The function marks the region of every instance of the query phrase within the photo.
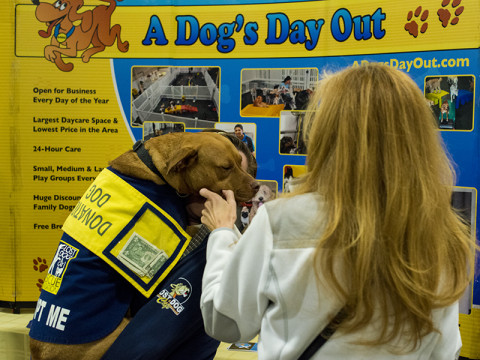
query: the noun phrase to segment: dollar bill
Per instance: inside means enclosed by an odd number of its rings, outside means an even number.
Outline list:
[[[155,260],[150,263],[145,270],[146,270],[146,275],[151,278],[160,270],[163,265],[168,259],[168,255],[162,250],[160,250],[160,252]]]
[[[155,274],[168,259],[168,256],[164,250],[159,249],[138,234],[134,232],[122,249],[117,257],[122,263],[141,277],[146,276],[152,278]]]
[[[134,265],[124,258],[120,257],[117,257],[125,266],[134,272],[140,277],[144,277],[146,274],[143,270]]]

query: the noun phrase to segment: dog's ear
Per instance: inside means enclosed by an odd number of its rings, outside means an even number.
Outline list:
[[[93,19],[93,15],[92,11],[84,11],[83,13],[79,13],[80,8],[82,8],[84,4],[83,0],[77,0],[72,3],[71,7],[68,13],[68,17],[70,21],[74,22],[80,20],[81,22],[80,26],[82,31],[86,32],[92,27]]]
[[[93,23],[93,12],[89,11],[84,11],[86,12],[82,13],[82,24],[80,25],[82,29],[83,32],[87,32],[92,27]]]
[[[167,174],[170,174],[172,172],[180,172],[184,170],[191,165],[196,161],[198,156],[198,152],[195,148],[191,147],[182,147],[168,160],[167,164]]]
[[[93,12],[91,11],[87,11],[83,13],[82,14],[82,19],[81,17],[82,22],[81,23],[81,27],[82,31],[86,32],[89,31],[92,26],[93,22]]]

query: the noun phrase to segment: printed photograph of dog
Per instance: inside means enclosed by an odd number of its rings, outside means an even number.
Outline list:
[[[84,9],[84,0],[57,0],[53,2],[45,2],[38,0],[31,0],[37,6],[35,14],[37,20],[47,25],[47,29],[37,32],[43,38],[51,38],[50,43],[44,49],[45,59],[56,64],[61,71],[68,72],[73,70],[73,63],[64,63],[64,57],[76,58],[79,51],[83,51],[80,58],[86,64],[94,54],[104,51],[107,46],[112,46],[116,40],[118,51],[123,52],[128,52],[130,42],[121,40],[121,26],[117,24],[111,27],[111,18],[117,4],[115,0],[101,0],[109,4],[96,6],[91,10]]]
[[[306,148],[303,136],[302,124],[305,116],[305,111],[282,111],[280,115],[280,137],[279,150],[280,154],[297,155],[306,155]]]
[[[426,76],[424,82],[424,92],[426,100],[438,121],[439,130],[462,130],[467,131],[473,129],[473,117],[475,93],[475,77],[470,75],[443,75],[441,76]]]
[[[241,213],[240,217],[243,228],[240,229],[240,231],[244,231],[248,226],[251,222],[255,216],[259,208],[265,203],[272,200],[276,199],[278,195],[278,184],[276,181],[266,180],[257,180],[259,184],[258,190],[254,197],[249,201],[244,203],[241,209]]]
[[[288,193],[292,192],[298,180],[297,178],[301,177],[302,175],[306,173],[306,166],[302,165],[285,165],[283,169],[283,191],[284,193]]]
[[[305,109],[318,81],[318,69],[313,68],[297,69],[293,68],[289,69],[243,69],[241,75],[241,107],[240,116],[279,117],[281,110],[301,110]]]
[[[179,122],[184,123],[186,128],[212,128],[219,121],[220,91],[219,87],[220,81],[220,67],[160,67],[132,66],[131,83],[131,126],[140,127],[146,121]]]

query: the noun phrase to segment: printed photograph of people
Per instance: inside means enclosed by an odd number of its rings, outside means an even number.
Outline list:
[[[140,126],[147,121],[182,122],[189,128],[213,128],[215,123],[219,121],[219,114],[220,94],[219,90],[220,78],[220,67],[147,67],[139,66],[132,68],[132,85],[131,120],[132,126]]]
[[[215,128],[233,134],[245,143],[253,156],[256,156],[256,123],[228,123],[223,122],[215,124]]]
[[[474,76],[466,75],[441,76],[425,77],[424,92],[426,100],[432,109],[438,119],[439,128],[443,130],[473,130],[473,124],[474,94],[475,84],[475,80]]]
[[[143,140],[145,141],[151,138],[163,135],[174,132],[185,132],[185,127],[184,123],[177,123],[155,122],[145,122],[143,125]]]
[[[241,79],[241,116],[262,117],[279,117],[281,110],[300,110],[305,109],[309,99],[315,88],[318,78],[318,69],[312,68],[310,69],[243,69]]]
[[[306,147],[303,139],[302,124],[305,115],[305,111],[282,111],[280,115],[280,137],[279,150],[280,154],[298,155],[302,155],[306,154]]]

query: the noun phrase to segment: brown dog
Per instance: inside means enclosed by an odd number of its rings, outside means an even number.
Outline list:
[[[170,133],[157,138],[153,138],[145,142],[145,148],[150,152],[154,165],[172,187],[182,194],[197,194],[200,189],[204,187],[220,194],[222,190],[233,190],[237,202],[249,201],[259,188],[257,182],[241,168],[241,156],[228,139],[216,133],[209,132],[201,133]],[[159,176],[154,174],[138,157],[134,151],[130,150],[117,158],[110,163],[112,167],[126,175],[152,181],[160,185],[164,183]]]
[[[152,171],[139,157],[135,151],[130,150],[121,155],[110,163],[111,167],[125,175],[145,180],[149,180],[159,185],[164,185],[165,181],[179,193],[186,195],[196,195],[201,188],[205,187],[220,193],[224,189],[233,190],[237,201],[246,201],[252,198],[258,188],[256,181],[241,166],[242,159],[238,151],[227,138],[219,134],[207,132],[208,133],[172,133],[150,139],[143,144],[147,149],[156,170]],[[128,323],[128,319],[124,319],[114,331],[102,339],[84,344],[66,345],[39,341],[31,339],[30,345],[33,360],[56,359],[100,359],[123,330]],[[164,179],[155,173],[157,170]]]
[[[76,57],[78,51],[87,50],[82,53],[82,62],[88,62],[91,56],[104,50],[106,46],[112,46],[117,38],[117,48],[122,52],[128,51],[129,45],[128,41],[122,42],[120,38],[120,34],[121,28],[118,24],[111,27],[111,17],[116,7],[116,0],[101,0],[109,3],[108,6],[97,6],[92,10],[79,12],[83,5],[83,0],[58,0],[53,4],[32,0],[37,7],[35,15],[40,22],[44,22],[48,24],[48,31],[39,30],[39,35],[46,38],[51,36],[53,29],[54,33],[51,39],[50,45],[46,46],[44,50],[45,58],[49,61],[54,62],[61,71],[70,71],[74,68],[72,63],[65,63],[62,59],[62,55],[72,57]],[[81,21],[80,26],[74,26],[74,21]]]

